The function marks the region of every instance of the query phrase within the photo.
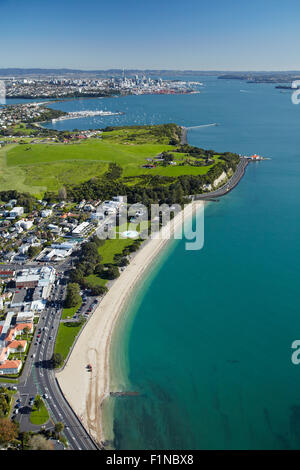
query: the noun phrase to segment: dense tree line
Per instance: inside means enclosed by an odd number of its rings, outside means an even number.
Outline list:
[[[93,295],[103,295],[107,290],[107,288],[103,286],[95,286],[87,281],[85,278],[92,274],[96,274],[99,275],[104,269],[101,263],[102,259],[98,252],[98,248],[106,241],[95,236],[88,242],[82,245],[79,255],[79,258],[74,269],[70,272],[70,281],[79,285],[83,288],[90,289]]]
[[[10,407],[10,399],[9,395],[4,387],[1,387],[0,390],[0,416],[1,418],[6,416],[8,414]]]
[[[34,209],[33,208],[37,203],[37,199],[33,196],[27,193],[19,193],[18,191],[14,190],[10,190],[6,191],[0,191],[0,200],[4,202],[8,202],[13,199],[17,200],[18,205],[24,207],[24,211],[26,212],[30,212]]]
[[[144,184],[136,184],[128,187],[123,179],[108,181],[101,178],[95,178],[79,185],[67,188],[68,197],[70,197],[76,201],[94,199],[109,199],[117,194],[126,195],[129,204],[141,202],[147,206],[153,203],[163,203],[172,204],[177,203],[182,204],[186,195],[199,194],[203,192],[203,186],[206,184],[211,184],[221,175],[223,171],[227,172],[230,168],[234,171],[239,160],[239,156],[231,158],[227,154],[220,157],[224,162],[219,162],[210,169],[206,175],[182,175],[176,178],[172,178],[166,183],[166,177],[159,178],[155,177],[151,179],[146,187]]]
[[[67,287],[67,291],[65,300],[64,304],[66,308],[69,308],[77,306],[81,301],[80,291],[80,287],[78,283],[69,283]]]

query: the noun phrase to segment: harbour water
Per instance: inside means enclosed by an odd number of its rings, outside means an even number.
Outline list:
[[[291,362],[291,343],[300,336],[299,295],[299,273],[300,229],[298,204],[300,200],[300,162],[299,143],[300,107],[292,105],[289,94],[281,94],[270,86],[217,81],[213,83],[210,91],[192,99],[198,100],[185,118],[193,123],[218,122],[220,126],[189,131],[189,142],[206,148],[261,154],[272,157],[270,161],[249,164],[244,178],[236,189],[217,203],[211,203],[205,213],[205,246],[200,252],[184,251],[184,241],[179,242],[140,289],[138,297],[129,304],[126,319],[115,339],[112,372],[117,358],[125,357],[124,367],[131,389],[140,391],[141,396],[114,399],[114,432],[116,449],[298,449],[300,445],[300,369]],[[240,93],[240,88],[246,89],[250,93]]]
[[[75,100],[54,104],[56,108],[71,111],[99,109],[124,112],[124,115],[87,118],[56,123],[54,127],[61,129],[104,127],[108,125],[144,124],[172,122],[189,127],[216,122],[220,125],[189,130],[188,143],[205,148],[271,157],[270,161],[250,163],[239,186],[219,201],[208,205],[205,211],[205,244],[201,251],[186,251],[184,241],[175,242],[151,271],[129,303],[115,336],[111,367],[115,382],[121,381],[125,388],[141,392],[138,397],[113,398],[113,425],[116,449],[300,449],[300,367],[291,363],[291,343],[300,337],[299,281],[300,229],[299,211],[300,193],[300,106],[292,105],[290,93],[282,93],[271,85],[219,80],[212,77],[194,77],[205,85],[201,94],[170,96],[138,96],[103,99]]]

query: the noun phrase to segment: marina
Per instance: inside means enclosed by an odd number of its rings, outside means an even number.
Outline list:
[[[117,112],[105,111],[99,110],[101,111],[77,111],[71,112],[66,115],[51,120],[52,124],[53,123],[60,121],[74,119],[83,118],[87,118],[95,116],[115,116],[122,115],[125,113],[123,112]]]

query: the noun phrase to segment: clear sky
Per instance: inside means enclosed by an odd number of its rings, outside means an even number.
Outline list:
[[[0,0],[0,67],[64,67],[84,69],[128,68],[216,70],[300,70],[300,0],[105,0]]]

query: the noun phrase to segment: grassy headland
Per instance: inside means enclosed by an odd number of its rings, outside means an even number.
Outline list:
[[[28,138],[28,128],[19,126],[18,131],[24,130],[23,137],[16,137],[13,144],[7,145],[0,150],[0,183],[2,190],[14,189],[21,192],[26,192],[41,197],[47,192],[57,193],[62,186],[66,186],[72,190],[74,186],[78,188],[86,182],[96,178],[98,182],[105,179],[112,163],[116,164],[122,170],[118,178],[110,178],[129,187],[142,186],[153,187],[159,185],[166,186],[184,176],[194,177],[205,176],[219,164],[219,168],[226,166],[224,156],[186,145],[180,146],[181,128],[175,124],[148,126],[109,127],[105,129],[100,138],[89,138],[80,140],[75,132],[66,134],[62,143],[60,136],[47,139],[40,137]]]

